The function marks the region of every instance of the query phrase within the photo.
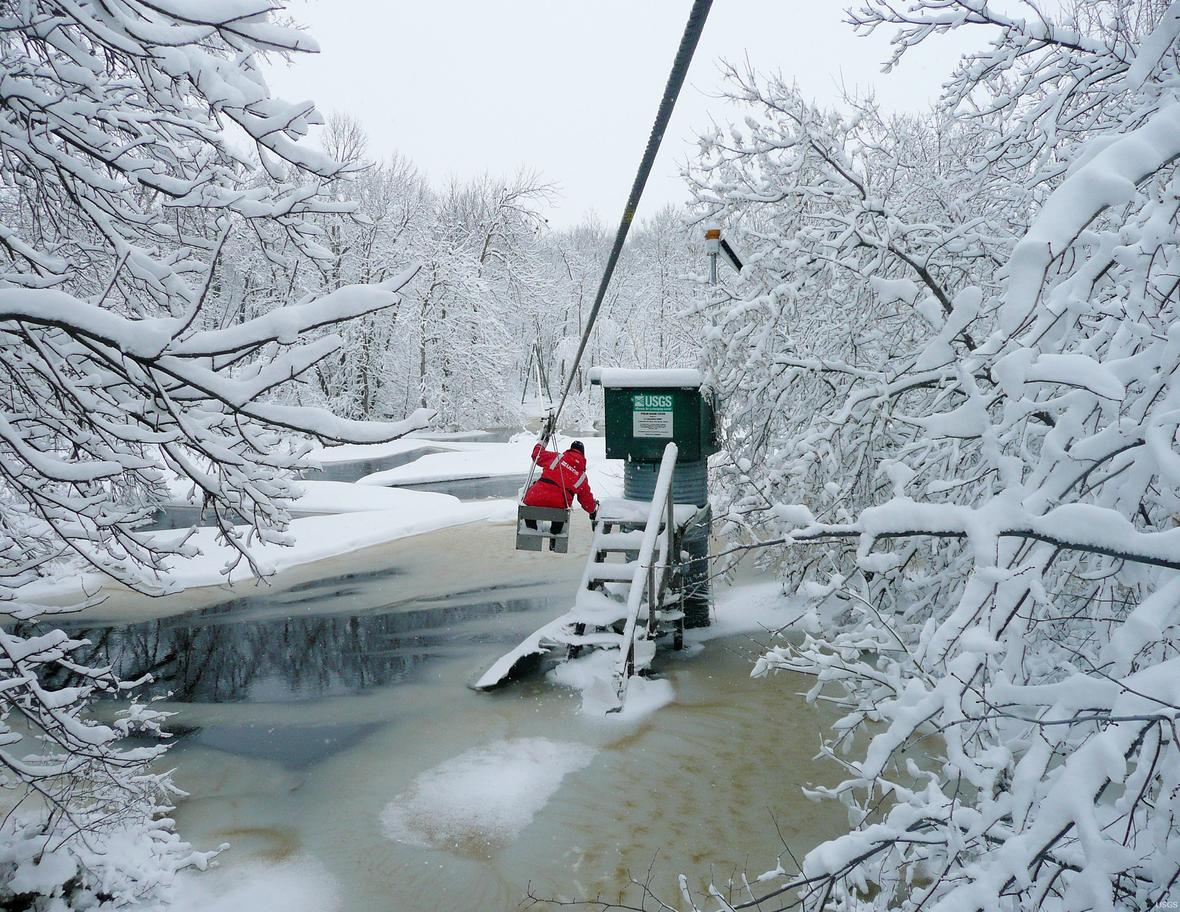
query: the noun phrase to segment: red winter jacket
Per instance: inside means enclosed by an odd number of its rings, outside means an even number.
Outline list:
[[[579,503],[588,514],[597,509],[597,502],[591,492],[586,472],[586,460],[584,455],[576,450],[570,449],[561,454],[545,449],[538,443],[534,448],[532,457],[541,471],[541,478],[531,485],[524,498],[524,505],[562,509],[569,508],[576,494]]]

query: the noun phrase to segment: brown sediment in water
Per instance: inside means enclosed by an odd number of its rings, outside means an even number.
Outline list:
[[[755,680],[748,676],[759,647],[746,637],[712,641],[696,656],[661,655],[656,667],[675,685],[676,701],[642,721],[621,724],[583,716],[572,693],[537,678],[489,695],[466,689],[467,678],[503,652],[503,624],[524,625],[521,636],[550,618],[522,612],[489,624],[456,620],[456,651],[427,665],[427,673],[398,684],[300,702],[169,704],[192,729],[230,733],[243,727],[307,733],[348,722],[366,725],[364,737],[347,740],[295,772],[278,760],[236,753],[232,737],[170,752],[179,785],[193,793],[176,811],[181,834],[202,848],[233,842],[210,877],[229,876],[250,858],[278,861],[304,855],[323,865],[337,885],[341,909],[396,909],[400,912],[471,908],[492,912],[515,909],[531,884],[539,897],[636,899],[633,880],[650,881],[652,890],[675,908],[680,903],[676,875],[684,873],[695,893],[745,870],[752,877],[776,866],[781,832],[797,857],[848,825],[842,806],[814,804],[801,795],[801,785],[838,780],[839,770],[814,760],[821,733],[834,715],[797,695],[812,682],[790,674]],[[382,828],[381,813],[423,774],[474,748],[514,738],[545,738],[597,750],[588,767],[570,773],[527,826],[511,839],[489,839],[482,830],[426,832],[429,847],[393,842]],[[332,576],[397,566],[405,571],[335,603],[277,605],[275,611],[364,612],[377,603],[423,610],[433,606],[425,600],[483,586],[526,586],[542,578],[573,594],[584,559],[575,541],[568,556],[514,552],[511,527],[479,523],[407,539],[282,573],[271,592]],[[165,606],[157,599],[124,606],[124,617],[169,614],[226,600],[226,591],[192,593],[182,604]]]
[[[395,908],[402,912],[446,908],[515,909],[530,885],[537,896],[573,899],[602,895],[616,901],[636,901],[641,881],[675,909],[680,901],[675,877],[683,872],[695,894],[744,873],[752,878],[774,867],[782,850],[780,831],[797,857],[846,825],[843,807],[809,802],[799,791],[804,783],[831,782],[839,772],[813,759],[828,712],[808,705],[796,693],[804,682],[788,676],[751,680],[748,661],[741,655],[740,642],[709,644],[694,658],[664,664],[679,693],[678,702],[625,729],[583,716],[562,690],[538,682],[489,698],[460,688],[458,660],[432,687],[395,688],[369,699],[411,699],[415,711],[306,772],[306,784],[298,791],[234,797],[222,813],[211,795],[195,796],[206,825],[227,814],[238,820],[259,820],[261,829],[290,827],[300,835],[299,851],[323,862],[339,885],[343,908]],[[511,840],[487,840],[485,833],[449,830],[430,848],[392,842],[379,823],[380,813],[423,773],[474,747],[514,737],[542,737],[598,747],[590,767],[571,773],[530,824]],[[178,814],[183,833],[207,846],[219,836],[225,820],[202,833],[182,804]],[[237,863],[233,850],[222,857],[224,867]],[[261,768],[254,778],[268,781]]]
[[[247,858],[254,858],[274,862],[280,862],[295,856],[300,847],[300,840],[296,832],[290,827],[233,827],[215,831],[214,835],[221,837],[223,841],[230,844],[231,849],[235,848]]]

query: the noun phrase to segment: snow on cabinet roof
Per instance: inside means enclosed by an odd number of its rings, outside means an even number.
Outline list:
[[[590,369],[589,378],[592,384],[598,383],[605,388],[666,388],[701,387],[703,382],[700,371],[695,369],[626,369],[595,366]]]

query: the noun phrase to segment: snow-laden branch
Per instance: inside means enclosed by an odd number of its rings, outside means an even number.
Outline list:
[[[5,331],[4,322],[15,322],[57,328],[70,335],[91,340],[137,360],[154,361],[166,356],[185,358],[209,358],[259,348],[269,342],[292,344],[310,331],[394,306],[400,301],[395,292],[405,286],[418,271],[416,267],[378,285],[346,286],[306,304],[285,306],[231,328],[185,333],[189,320],[166,318],[132,320],[57,290],[0,289],[0,331]]]
[[[785,543],[857,538],[858,554],[867,569],[875,568],[869,553],[879,540],[926,537],[965,539],[980,561],[998,553],[997,538],[1018,538],[1049,543],[1061,549],[1096,554],[1145,565],[1180,570],[1180,529],[1142,533],[1117,510],[1077,502],[1060,506],[1036,517],[1006,499],[997,498],[979,507],[921,503],[898,499],[862,510],[854,523],[836,524],[813,523],[793,531],[778,541]]]
[[[265,0],[64,2],[31,0],[0,9],[0,599],[9,621],[0,632],[0,785],[14,797],[0,825],[0,907],[75,910],[167,904],[178,871],[210,860],[178,837],[168,813],[177,792],[168,772],[154,772],[164,750],[165,714],[135,702],[101,724],[89,717],[88,706],[98,696],[124,699],[141,681],[122,681],[99,657],[87,664],[88,645],[39,623],[73,606],[47,607],[30,593],[47,576],[95,571],[136,590],[157,595],[173,591],[175,563],[197,554],[190,530],[168,536],[140,531],[179,478],[192,485],[224,544],[259,575],[268,570],[254,559],[258,544],[290,544],[289,509],[309,437],[332,442],[389,440],[426,425],[433,413],[424,406],[400,421],[357,422],[289,404],[317,370],[347,358],[345,335],[397,311],[416,273],[405,258],[382,274],[300,290],[294,272],[331,269],[339,260],[323,224],[358,208],[340,194],[342,179],[356,169],[300,142],[321,119],[310,102],[287,103],[271,96],[261,69],[261,56],[315,51],[314,41],[276,19],[277,6]],[[246,147],[222,131],[230,121],[245,131]]]
[[[1103,211],[1131,202],[1141,183],[1180,157],[1180,103],[1172,103],[1153,113],[1144,125],[1111,140],[1104,136],[1093,141],[1101,149],[1072,172],[1045,203],[1030,227],[1015,248],[1006,270],[1009,291],[1000,313],[999,329],[1007,335],[1016,332],[1032,313],[1040,290],[1052,263],[1068,251],[1086,227]]]
[[[728,551],[776,562],[794,599],[803,637],[768,649],[755,671],[791,670],[813,676],[812,696],[844,712],[823,748],[843,774],[809,794],[846,804],[851,829],[803,856],[797,875],[779,868],[745,906],[868,909],[903,908],[964,912],[1011,908],[1143,910],[1158,908],[1180,882],[1180,677],[1180,537],[1175,518],[1180,510],[1180,204],[1180,62],[1174,4],[1095,2],[1050,15],[1044,5],[922,0],[904,6],[871,0],[851,15],[864,29],[892,28],[898,54],[938,33],[966,27],[991,29],[994,41],[963,59],[934,118],[885,118],[868,102],[848,115],[813,110],[788,85],[737,74],[736,96],[752,110],[743,128],[704,136],[694,176],[698,198],[746,248],[748,264],[731,300],[717,300],[709,363],[727,406],[720,512],[739,539]]]

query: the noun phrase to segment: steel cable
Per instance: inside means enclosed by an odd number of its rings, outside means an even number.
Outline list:
[[[605,296],[664,135],[712,4],[712,0],[695,0],[673,64],[647,145],[637,173],[576,354],[574,358],[557,408],[552,417],[553,427],[566,402],[597,316]]]

